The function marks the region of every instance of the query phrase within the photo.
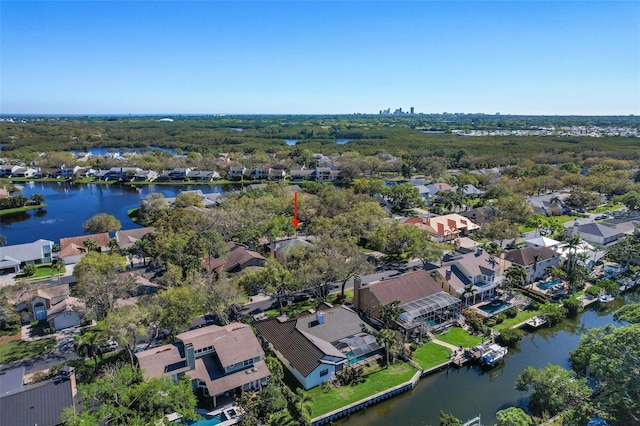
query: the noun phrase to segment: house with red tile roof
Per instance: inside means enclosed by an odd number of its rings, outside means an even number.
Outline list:
[[[108,233],[102,233],[98,234],[94,234],[65,238],[60,238],[60,250],[58,257],[64,260],[65,264],[76,264],[89,250],[83,243],[88,240],[95,242],[95,243],[100,251],[106,251],[108,250],[110,238]]]

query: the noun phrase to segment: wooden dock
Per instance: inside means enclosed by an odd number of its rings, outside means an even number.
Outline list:
[[[525,321],[523,325],[525,325],[530,328],[535,329],[539,328],[543,325],[547,324],[547,319],[542,316],[538,315],[538,316],[533,317],[526,321]]]

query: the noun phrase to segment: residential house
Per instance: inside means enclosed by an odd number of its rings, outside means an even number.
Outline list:
[[[467,218],[458,214],[449,214],[447,215],[439,216],[415,217],[407,219],[403,223],[417,226],[426,232],[428,232],[433,239],[440,242],[447,241],[452,241],[462,236],[467,236],[471,232],[478,230],[480,227]]]
[[[117,231],[115,234],[116,241],[120,249],[124,250],[129,248],[136,244],[137,241],[141,239],[146,235],[155,231],[157,229],[154,227],[146,227],[142,228],[138,228],[134,229]]]
[[[267,179],[271,181],[282,181],[285,179],[286,175],[286,171],[282,169],[270,169],[269,173],[268,174]]]
[[[407,331],[434,327],[458,318],[460,312],[461,300],[446,293],[444,284],[436,280],[435,276],[424,270],[420,270],[391,278],[369,283],[363,281],[361,277],[354,277],[354,288],[353,305],[355,309],[380,322],[382,306],[395,301],[400,301],[401,316],[398,324]]]
[[[219,273],[227,272],[232,273],[236,273],[250,267],[260,267],[264,266],[266,259],[260,254],[254,251],[250,250],[245,246],[234,242],[230,242],[226,244],[229,251],[226,256],[217,258],[213,257],[207,257],[202,260],[203,267],[209,272],[216,271]]]
[[[275,258],[280,261],[285,261],[290,252],[304,246],[311,246],[312,244],[308,240],[308,238],[296,236],[292,238],[285,238],[271,243],[270,246],[271,256]]]
[[[239,180],[243,178],[247,173],[247,169],[245,167],[241,166],[233,166],[235,167],[230,167],[228,173],[228,178],[231,180]]]
[[[53,241],[40,239],[31,243],[20,244],[0,247],[0,273],[13,272],[19,272],[25,265],[34,264],[52,263]]]
[[[220,174],[216,171],[210,170],[191,170],[188,175],[188,179],[193,181],[200,182],[212,182],[212,181],[220,178]]]
[[[525,247],[518,249],[512,250],[506,253],[504,257],[514,265],[518,265],[524,268],[526,272],[526,282],[532,282],[544,278],[546,274],[544,269],[552,267],[558,267],[561,259],[560,254],[551,248],[547,247]]]
[[[604,246],[613,243],[623,237],[626,234],[616,226],[608,225],[604,223],[598,223],[594,222],[580,225],[575,221],[573,225],[569,230],[571,236],[579,235],[581,239],[590,243]]]
[[[174,168],[173,170],[168,173],[170,180],[186,180],[191,170],[190,168]]]
[[[52,328],[59,330],[80,325],[81,319],[81,314],[84,309],[84,304],[77,299],[70,296],[70,291],[69,284],[55,284],[33,289],[22,293],[15,293],[10,296],[10,299],[20,313],[22,322],[27,324],[33,321],[47,321]]]
[[[27,178],[34,177],[38,170],[30,167],[20,167],[11,173],[11,177],[18,178]]]
[[[205,207],[214,207],[220,205],[223,199],[222,194],[216,192],[203,194],[202,190],[190,190],[188,191],[181,191],[181,193],[191,193],[203,198],[202,199],[202,205]],[[168,204],[172,204],[176,201],[176,197],[168,197],[164,199]]]
[[[102,233],[98,234],[94,234],[65,238],[60,238],[60,250],[58,257],[64,260],[65,264],[76,264],[89,250],[85,244],[85,241],[93,241],[96,245],[99,251],[108,251],[110,239],[108,233]]]
[[[459,189],[464,197],[467,198],[477,198],[481,196],[486,192],[484,191],[479,189],[473,185],[471,184],[465,184],[467,185],[463,185],[461,188],[455,187],[451,189],[455,191]]]
[[[136,176],[142,172],[142,169],[135,167],[113,167],[108,170],[101,170],[97,172],[95,176],[99,180],[109,181],[111,180],[124,181],[128,181],[133,180]]]
[[[0,177],[10,177],[13,173],[21,168],[21,166],[17,165],[0,165]]]
[[[70,407],[80,412],[81,407],[77,392],[75,374],[73,367],[66,366],[61,369],[60,375],[52,379],[29,385],[23,385],[24,367],[20,367],[18,374],[13,374],[12,370],[0,372],[0,424],[10,426],[50,426],[63,424],[61,417],[63,410]]]
[[[564,201],[570,194],[570,192],[555,192],[538,196],[529,197],[529,203],[531,204],[533,212],[550,216],[563,214],[569,211],[564,205]]]
[[[525,240],[525,247],[546,247],[550,248],[555,249],[561,244],[561,242],[544,236],[539,236],[532,239]]]
[[[262,168],[256,168],[250,171],[249,173],[249,177],[250,179],[259,180],[266,180],[268,177],[271,170],[270,168],[266,167]]]
[[[332,307],[328,305],[322,305],[317,312],[308,312],[295,319],[280,317],[258,322],[254,325],[261,336],[285,366],[296,378],[305,389],[309,389],[331,379],[347,365],[354,364],[379,352],[381,348],[373,334],[373,330],[352,310],[345,306]]]
[[[290,173],[291,181],[296,182],[301,182],[306,180],[310,180],[312,175],[313,171],[312,169],[301,169],[299,170],[291,170]]]
[[[145,378],[160,377],[171,377],[175,383],[179,377],[186,375],[191,381],[193,390],[205,397],[211,397],[214,407],[237,395],[239,391],[260,390],[267,382],[270,372],[264,361],[264,351],[249,325],[235,322],[225,326],[212,325],[185,332],[177,335],[175,343],[165,345],[135,354]]]
[[[158,172],[148,169],[150,170],[141,170],[133,176],[133,181],[146,181],[151,182],[157,180],[159,175]]]
[[[460,213],[460,215],[469,219],[480,226],[490,221],[495,217],[496,213],[496,208],[489,206],[484,206],[471,209],[464,212]]]
[[[433,263],[426,266],[427,271],[437,271],[437,279],[444,291],[460,299],[464,300],[467,305],[494,298],[495,290],[504,280],[504,271],[509,264],[502,259],[491,254],[479,247],[472,251],[464,250],[445,255],[440,262]]]

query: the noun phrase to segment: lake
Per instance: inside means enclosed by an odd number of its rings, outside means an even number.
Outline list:
[[[139,206],[140,200],[153,192],[160,192],[166,197],[174,197],[182,191],[199,189],[206,193],[231,191],[233,187],[225,185],[141,185],[139,190],[117,184],[76,184],[68,182],[29,182],[17,184],[22,188],[22,195],[29,198],[34,194],[43,194],[48,208],[41,210],[35,210],[0,217],[0,233],[7,238],[7,244],[11,245],[32,242],[41,238],[54,241],[57,245],[61,237],[79,236],[84,234],[82,226],[85,221],[99,213],[106,213],[114,216],[122,223],[122,229],[130,229],[138,227],[127,215],[128,210]]]
[[[566,320],[559,325],[549,328],[544,328],[526,335],[517,348],[511,349],[503,362],[493,369],[486,371],[476,367],[451,368],[422,379],[413,390],[368,408],[362,412],[352,414],[350,419],[345,419],[337,422],[351,426],[382,426],[392,424],[407,426],[439,425],[439,410],[448,412],[465,421],[480,415],[484,426],[494,425],[496,421],[495,413],[510,406],[519,406],[524,408],[528,402],[527,395],[514,390],[514,385],[517,378],[528,365],[539,369],[549,363],[569,368],[568,357],[570,351],[575,349],[581,336],[589,329],[603,326],[610,323],[618,324],[613,319],[612,313],[624,303],[621,299],[606,305],[591,307],[584,311],[578,318]],[[624,296],[627,302],[640,302],[639,293],[630,293]]]

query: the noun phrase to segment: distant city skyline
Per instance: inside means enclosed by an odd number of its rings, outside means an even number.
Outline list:
[[[0,114],[160,115],[171,114],[378,114],[386,109],[428,114],[455,113],[477,113],[511,115],[640,115],[640,2],[634,1],[359,1],[234,1],[0,1]]]

